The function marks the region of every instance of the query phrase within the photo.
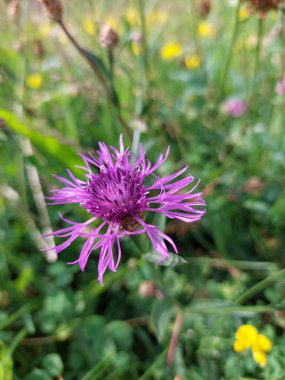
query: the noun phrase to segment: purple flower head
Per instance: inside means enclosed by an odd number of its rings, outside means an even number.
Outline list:
[[[223,104],[223,108],[224,112],[231,116],[236,117],[238,117],[245,113],[245,112],[247,109],[247,105],[245,101],[244,100],[236,99],[230,99]]]
[[[281,95],[285,95],[285,76],[277,82],[275,89],[276,93],[277,93]]]
[[[158,177],[154,173],[165,161],[169,153],[169,147],[165,156],[160,154],[157,162],[153,165],[146,158],[145,152],[140,144],[140,154],[138,158],[134,157],[129,150],[124,148],[123,141],[121,135],[119,151],[113,147],[107,147],[105,143],[100,143],[96,158],[91,154],[80,154],[86,166],[79,166],[86,172],[84,180],[79,180],[68,170],[69,179],[55,176],[65,186],[61,189],[51,190],[53,196],[47,197],[54,205],[76,203],[85,208],[90,217],[86,222],[79,223],[65,219],[60,215],[62,220],[71,226],[54,232],[50,234],[67,240],[54,248],[58,254],[79,237],[85,238],[85,242],[78,259],[68,264],[79,263],[80,269],[84,270],[90,254],[95,250],[100,250],[98,268],[98,280],[103,284],[103,275],[107,268],[112,271],[116,271],[121,258],[121,252],[120,239],[127,235],[132,235],[146,233],[150,239],[154,249],[161,255],[161,262],[169,257],[166,241],[171,245],[177,254],[177,249],[172,239],[159,230],[157,226],[145,222],[145,212],[161,213],[170,218],[176,218],[188,223],[200,220],[206,211],[194,207],[206,206],[201,193],[194,192],[199,182],[191,189],[185,190],[194,180],[194,176],[188,175],[181,179],[177,180],[188,168],[187,166],[175,173],[167,177]],[[117,255],[112,252],[115,244],[117,248]],[[151,180],[152,184],[146,184],[145,179]],[[90,226],[94,222],[95,227]]]

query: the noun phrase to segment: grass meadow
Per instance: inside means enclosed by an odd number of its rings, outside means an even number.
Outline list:
[[[285,235],[285,6],[282,1],[138,0],[130,1],[0,0],[0,380],[285,380]],[[83,180],[82,160],[78,153],[96,153],[99,141],[118,148],[121,134],[125,145],[137,158],[140,143],[153,164],[170,147],[169,157],[155,174],[165,178],[189,164],[188,173],[201,180],[196,190],[203,193],[207,211],[199,221],[189,223],[157,213],[145,213],[146,222],[157,226],[175,242],[180,254],[169,252],[169,258],[162,262],[146,233],[121,238],[122,259],[116,271],[105,270],[103,286],[98,280],[99,250],[92,251],[84,271],[77,265],[67,265],[80,255],[85,239],[79,237],[58,254],[53,247],[63,242],[59,237],[42,235],[67,227],[60,214],[66,219],[81,223],[90,218],[84,208],[72,203],[49,206],[45,198],[54,190],[62,187],[53,175],[68,178],[67,168],[79,179]],[[89,224],[89,230],[96,228],[95,224]]]

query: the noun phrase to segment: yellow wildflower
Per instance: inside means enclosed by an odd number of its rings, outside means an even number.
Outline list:
[[[166,22],[168,18],[168,13],[164,11],[153,11],[149,13],[146,18],[147,25],[150,26],[157,24],[162,24]]]
[[[265,352],[265,353],[270,351],[272,347],[272,343],[271,340],[264,335],[262,334],[258,334],[255,341],[252,346],[252,350],[255,351],[261,351]]]
[[[161,49],[160,54],[162,59],[166,60],[170,60],[176,58],[180,56],[182,52],[182,46],[178,43],[166,43]]]
[[[83,22],[83,29],[87,34],[92,36],[96,34],[96,27],[94,21],[92,17],[86,17],[84,21]]]
[[[131,26],[133,26],[139,23],[139,16],[135,9],[130,7],[125,11],[124,16],[124,17]]]
[[[111,26],[112,29],[118,33],[119,31],[119,23],[117,19],[111,16],[107,18],[106,18],[104,23],[105,23]]]
[[[258,363],[262,368],[266,366],[267,361],[266,357],[266,353],[271,350],[272,346],[271,340],[264,335],[259,333],[257,329],[253,325],[246,324],[239,327],[236,332],[235,336],[236,340],[234,342],[233,347],[236,353],[242,352],[246,349],[250,347],[254,361]]]
[[[235,339],[233,347],[235,352],[240,353],[238,352],[242,352],[247,348],[242,341],[236,340]]]
[[[39,28],[39,30],[38,28],[40,34],[43,38],[49,35],[52,29],[52,27],[50,23],[46,22],[44,23],[40,23]]]
[[[141,52],[141,45],[135,42],[132,42],[131,47],[131,49],[134,55],[138,56]]]
[[[199,55],[197,54],[188,54],[187,56],[186,54],[184,61],[186,68],[190,69],[194,69],[200,66],[201,62],[201,59]]]
[[[252,345],[256,340],[258,332],[256,328],[254,326],[247,324],[240,326],[237,330],[235,336],[237,341],[239,341],[243,343],[246,348],[248,348],[252,346]]]
[[[263,369],[266,366],[267,362],[266,356],[264,352],[262,351],[253,351],[252,356],[253,354],[253,358]]]
[[[250,12],[248,8],[246,7],[241,7],[239,11],[239,15],[238,15],[240,23],[241,22],[242,22],[248,19],[249,18],[251,13]]]
[[[210,24],[208,22],[202,21],[198,24],[198,35],[203,38],[211,38],[215,37],[216,33],[216,31],[214,27]]]
[[[41,86],[42,82],[42,78],[41,74],[37,73],[33,73],[35,74],[28,75],[26,79],[26,83],[28,87],[35,89],[37,89]]]

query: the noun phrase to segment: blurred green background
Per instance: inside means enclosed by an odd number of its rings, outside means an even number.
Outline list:
[[[64,26],[84,51],[82,55],[70,41],[59,23],[51,19],[41,3],[33,0],[9,1],[0,0],[0,7],[0,293],[0,380],[49,380],[53,379],[114,380],[126,379],[159,380],[285,379],[285,318],[284,249],[285,199],[284,161],[285,94],[276,93],[275,86],[285,73],[285,33],[284,12],[275,10],[261,16],[249,3],[234,1],[105,1],[62,1]],[[124,239],[122,261],[117,273],[106,272],[103,288],[97,280],[97,252],[93,253],[85,271],[65,263],[78,257],[83,241],[77,240],[57,257],[52,251],[44,255],[40,250],[54,244],[53,239],[44,239],[41,234],[63,227],[58,212],[73,220],[84,221],[85,211],[73,205],[46,207],[44,199],[50,190],[59,186],[53,175],[65,176],[67,167],[80,177],[84,174],[73,166],[82,164],[78,152],[95,152],[99,140],[117,146],[122,132],[125,144],[136,152],[140,140],[153,163],[170,145],[172,153],[159,175],[168,175],[189,163],[191,174],[200,179],[207,205],[207,212],[201,223],[188,224],[173,220],[166,222],[165,230],[177,244],[182,260],[172,257],[167,267],[151,263],[150,244],[144,237]],[[253,361],[249,351],[235,354],[233,347],[235,331],[243,323],[253,324],[273,341],[273,349],[267,356],[267,365],[263,368]],[[119,37],[117,47],[107,50],[99,42],[100,29],[104,23],[110,24]],[[227,100],[242,100],[247,107],[240,115],[232,116],[227,107]],[[178,330],[179,338],[171,358],[170,341]],[[102,75],[110,90],[107,94],[93,68]]]

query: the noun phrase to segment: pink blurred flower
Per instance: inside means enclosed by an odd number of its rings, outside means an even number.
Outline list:
[[[236,117],[238,117],[244,114],[247,109],[247,105],[245,101],[240,99],[230,99],[223,104],[223,108],[224,112],[231,116]]]
[[[285,95],[285,76],[277,82],[275,89],[276,93],[277,93],[281,95]]]

